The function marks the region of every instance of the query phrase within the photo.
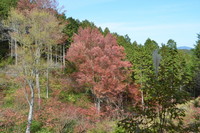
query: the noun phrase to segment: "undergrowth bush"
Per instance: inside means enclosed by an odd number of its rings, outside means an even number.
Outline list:
[[[61,130],[60,133],[74,133],[74,129],[77,123],[77,121],[75,120],[69,120],[65,122],[65,124]]]
[[[44,128],[42,128],[42,129],[36,132],[37,133],[53,133],[55,132],[48,130],[50,129]]]
[[[183,118],[185,130],[187,132],[192,132],[197,133],[195,132],[200,132],[200,106],[199,108],[200,97],[197,98],[188,102],[184,105],[179,106],[183,108],[185,108],[186,116]]]
[[[34,133],[35,133],[41,130],[42,126],[42,123],[38,121],[34,120],[32,122],[31,128],[31,132]]]
[[[7,108],[9,108],[10,106],[10,108],[14,106],[14,95],[16,91],[19,87],[19,85],[11,83],[7,83],[5,89],[3,91],[4,98],[2,99],[3,103],[2,107]]]
[[[8,59],[0,59],[0,68],[3,68],[10,64],[11,64],[15,61],[10,57],[6,58]]]
[[[93,126],[95,127],[91,129],[86,133],[113,133],[115,129],[115,122],[111,120],[107,119],[105,119],[100,121]]]
[[[89,99],[88,95],[85,93],[69,92],[71,91],[66,90],[62,90],[59,95],[59,99],[61,100],[59,101],[72,103],[80,107],[87,108],[88,106],[91,102]]]

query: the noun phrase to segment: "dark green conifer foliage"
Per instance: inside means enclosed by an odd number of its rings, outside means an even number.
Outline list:
[[[9,12],[11,7],[15,7],[17,3],[18,0],[1,0],[0,3],[0,21],[7,18],[8,16],[8,12]]]
[[[128,132],[156,133],[159,132],[183,132],[184,130],[182,125],[182,121],[181,117],[184,116],[184,110],[177,108],[178,104],[186,103],[187,93],[181,88],[183,84],[184,86],[184,81],[187,74],[183,70],[186,64],[184,59],[180,56],[176,48],[175,42],[172,46],[171,44],[163,45],[162,46],[159,51],[151,51],[156,49],[159,47],[153,42],[148,39],[144,46],[139,46],[138,54],[135,60],[134,72],[135,81],[141,85],[144,102],[142,105],[140,105],[135,109],[133,117],[131,119],[130,117],[119,122],[119,126],[124,128]],[[175,119],[178,123],[173,123]]]

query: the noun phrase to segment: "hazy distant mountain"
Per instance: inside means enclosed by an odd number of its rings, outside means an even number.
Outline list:
[[[178,48],[178,49],[182,49],[191,50],[193,48],[186,46],[181,46],[179,47]]]

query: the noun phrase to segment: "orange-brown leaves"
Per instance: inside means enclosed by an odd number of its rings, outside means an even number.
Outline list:
[[[125,87],[127,87],[127,83],[123,81],[125,81],[129,73],[126,68],[130,67],[132,65],[128,61],[124,61],[125,55],[123,47],[119,46],[118,45],[115,38],[109,32],[105,37],[95,28],[88,28],[82,29],[82,28],[78,30],[78,34],[74,36],[74,41],[69,49],[67,53],[67,59],[72,62],[74,62],[78,69],[78,72],[74,73],[74,75],[79,84],[83,85],[88,84],[91,86],[94,93],[98,98],[116,98],[117,95],[125,91]]]

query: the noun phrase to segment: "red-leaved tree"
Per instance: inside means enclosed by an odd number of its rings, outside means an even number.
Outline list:
[[[97,28],[80,28],[77,34],[73,37],[73,42],[67,53],[66,57],[69,61],[74,63],[78,70],[73,75],[78,83],[81,85],[85,85],[89,86],[94,96],[96,105],[98,112],[100,112],[100,103],[102,100],[112,102],[112,103],[117,101],[118,97],[120,97],[123,92],[125,92],[126,88],[128,84],[126,80],[129,74],[129,72],[127,68],[131,66],[131,65],[128,61],[124,61],[125,55],[123,47],[117,45],[116,38],[109,33],[104,37]]]

